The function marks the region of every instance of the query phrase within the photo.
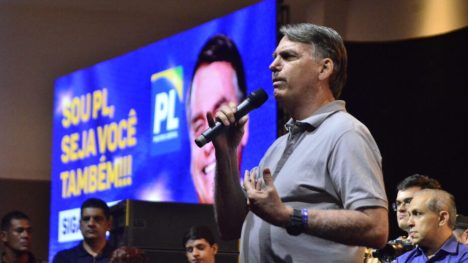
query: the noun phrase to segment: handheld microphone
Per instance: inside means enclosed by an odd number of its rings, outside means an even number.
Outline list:
[[[267,100],[268,96],[266,92],[261,88],[259,88],[249,94],[247,98],[237,106],[237,110],[234,115],[236,121],[237,121],[253,109],[257,108],[263,104]],[[223,130],[225,126],[219,121],[217,121],[214,126],[209,128],[202,133],[195,141],[198,147],[202,147],[206,144],[214,139]]]

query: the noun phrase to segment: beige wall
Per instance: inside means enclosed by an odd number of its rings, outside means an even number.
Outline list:
[[[291,12],[297,12],[297,18],[317,23],[322,23],[333,27],[338,30],[347,41],[388,41],[415,38],[436,35],[448,32],[468,26],[468,1],[464,0],[316,0],[307,2],[301,1],[297,1],[303,4],[302,8],[298,8]]]

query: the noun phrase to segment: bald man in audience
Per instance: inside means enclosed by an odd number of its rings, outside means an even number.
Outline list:
[[[456,209],[454,197],[446,191],[433,189],[425,189],[415,193],[408,209],[410,215],[408,221],[410,241],[417,247],[396,259],[396,263],[425,262],[468,262],[468,247],[458,242],[452,232],[455,225],[456,215]]]

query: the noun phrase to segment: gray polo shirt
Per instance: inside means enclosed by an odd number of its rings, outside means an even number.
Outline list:
[[[322,107],[310,117],[300,122],[311,124],[316,129],[311,129],[300,134],[295,143],[293,151],[280,170],[274,175],[274,184],[283,202],[295,208],[330,209],[348,209],[353,210],[370,206],[387,208],[387,199],[384,187],[381,165],[381,156],[377,146],[369,131],[362,123],[346,112],[344,101],[335,101]],[[289,262],[363,262],[364,248],[345,245],[306,234],[295,236],[288,235],[284,228],[272,226],[250,212],[244,222],[241,239],[240,258],[242,263]],[[286,147],[288,138],[292,134],[286,134],[275,141],[263,158],[260,164],[260,172],[264,167],[274,171]]]

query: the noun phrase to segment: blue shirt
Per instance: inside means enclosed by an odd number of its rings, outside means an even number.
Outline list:
[[[398,257],[396,260],[397,263],[425,263],[434,262],[453,263],[457,263],[468,262],[468,246],[464,246],[463,244],[457,242],[456,238],[452,235],[435,254],[432,258],[428,259],[424,252],[420,247],[416,247],[416,248]]]
[[[55,256],[52,263],[107,263],[113,251],[109,243],[107,243],[101,254],[96,257],[94,257],[87,252],[83,247],[81,241],[80,244],[72,248],[60,251]]]

